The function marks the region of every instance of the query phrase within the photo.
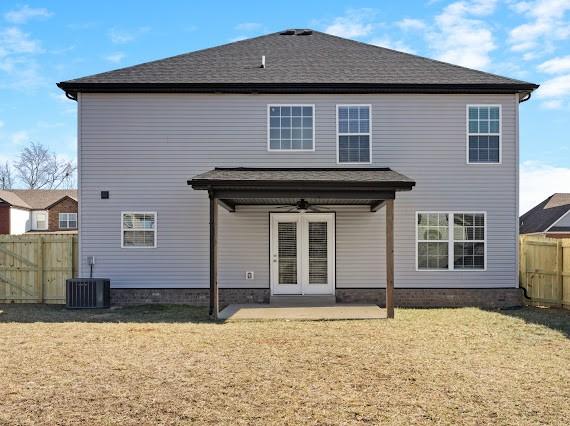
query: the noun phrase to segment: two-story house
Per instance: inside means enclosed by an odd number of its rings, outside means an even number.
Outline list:
[[[274,301],[285,295],[301,298],[316,295],[340,302],[370,302],[406,306],[512,306],[520,303],[517,274],[518,194],[518,109],[537,85],[308,30],[289,30],[57,84],[78,104],[79,208],[81,273],[85,275],[94,256],[96,275],[112,279],[112,299],[117,303],[170,302],[209,303],[215,314],[219,304]]]

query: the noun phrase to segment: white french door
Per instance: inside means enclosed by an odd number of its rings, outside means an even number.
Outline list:
[[[271,259],[271,285],[272,293],[277,295],[294,294],[302,295],[315,294],[329,295],[334,293],[335,261],[334,255],[335,245],[334,215],[330,213],[272,213],[271,218],[271,247],[270,251]]]

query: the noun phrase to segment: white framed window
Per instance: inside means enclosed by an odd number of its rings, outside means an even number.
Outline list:
[[[348,164],[354,164],[371,163],[372,154],[371,133],[371,105],[337,105],[337,163]]]
[[[121,248],[157,248],[157,212],[121,212]]]
[[[501,139],[502,123],[502,118],[501,105],[467,105],[467,164],[500,164],[502,159],[502,144]]]
[[[59,228],[62,229],[73,229],[77,228],[77,213],[59,213]]]
[[[33,211],[32,214],[32,229],[37,230],[47,230],[48,228],[48,212],[46,211]]]
[[[416,212],[416,270],[421,271],[426,270],[430,271],[453,270],[485,271],[487,263],[486,254],[486,235],[487,223],[486,212]]]
[[[281,104],[270,104],[267,108],[268,151],[283,151],[287,152],[296,151],[315,151],[315,109],[314,105],[300,104],[289,104],[285,105]]]

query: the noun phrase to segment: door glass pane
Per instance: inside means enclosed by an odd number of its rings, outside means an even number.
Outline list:
[[[328,279],[327,226],[327,222],[309,222],[309,284],[328,284]]]
[[[294,222],[278,222],[278,254],[279,276],[279,284],[297,284],[297,224]]]

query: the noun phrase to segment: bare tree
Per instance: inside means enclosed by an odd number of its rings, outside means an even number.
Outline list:
[[[12,170],[9,163],[7,162],[3,165],[4,166],[0,165],[0,189],[12,189],[14,182],[12,172]]]
[[[14,165],[18,176],[22,183],[29,189],[55,189],[69,186],[73,181],[73,177],[76,167],[73,163],[67,161],[59,160],[55,154],[51,152],[40,143],[30,142],[23,150],[20,154],[19,159]]]

